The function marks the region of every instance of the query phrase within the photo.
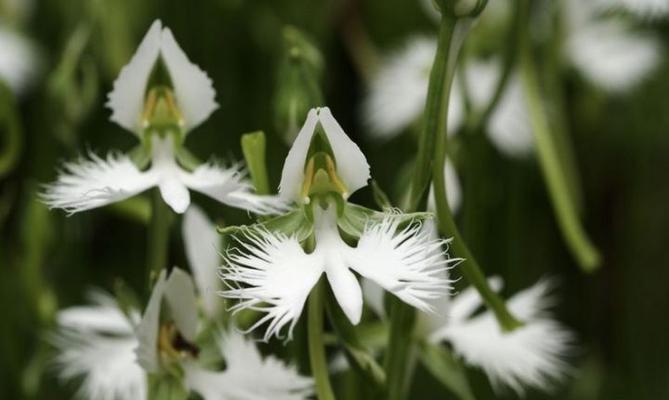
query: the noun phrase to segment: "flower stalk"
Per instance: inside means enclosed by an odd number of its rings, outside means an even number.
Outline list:
[[[590,273],[597,270],[601,261],[601,257],[597,250],[588,238],[579,220],[577,209],[573,201],[573,197],[565,170],[559,153],[555,135],[551,131],[547,110],[541,96],[536,67],[532,58],[529,37],[529,33],[525,29],[521,39],[520,71],[525,93],[527,97],[531,123],[533,128],[539,160],[544,177],[561,232],[570,250],[583,270]],[[526,23],[529,10],[529,1],[521,0],[521,17]],[[520,25],[527,26],[525,22]]]
[[[151,216],[148,234],[147,269],[147,279],[146,283],[147,293],[151,293],[151,290],[156,279],[159,275],[162,269],[167,267],[168,255],[169,235],[172,213],[168,206],[163,200],[159,188],[154,188],[151,194]]]
[[[312,292],[308,301],[308,338],[309,356],[311,367],[311,371],[315,382],[317,398],[320,400],[335,400],[329,377],[328,369],[323,338],[324,304],[325,283],[322,278]]]

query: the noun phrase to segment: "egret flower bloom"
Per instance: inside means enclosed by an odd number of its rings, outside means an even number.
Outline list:
[[[188,391],[196,392],[206,400],[236,399],[259,400],[271,397],[284,400],[307,399],[313,391],[311,378],[301,376],[292,368],[272,356],[263,358],[252,342],[233,331],[219,333],[213,338],[217,346],[218,356],[225,360],[226,369],[222,371],[205,367],[198,362],[198,347],[194,342],[198,324],[198,316],[193,283],[185,272],[175,269],[168,279],[164,270],[159,278],[144,316],[141,320],[137,310],[132,309],[126,317],[112,297],[97,292],[94,296],[94,306],[74,307],[61,311],[57,317],[60,330],[54,342],[59,350],[57,361],[61,367],[60,376],[65,379],[84,377],[80,393],[84,399],[142,400],[147,398],[147,373],[156,374],[158,381],[176,370],[181,371],[178,375],[179,383]]]
[[[658,66],[662,58],[662,47],[657,38],[652,35],[631,30],[625,23],[626,21],[615,16],[603,18],[600,10],[594,3],[580,0],[564,1],[566,39],[564,51],[566,57],[582,76],[595,85],[609,92],[618,93],[626,92],[638,84]],[[669,9],[669,5],[665,0],[660,1]],[[640,0],[637,3],[645,3]]]
[[[429,76],[436,51],[436,40],[429,38],[418,37],[409,39],[401,50],[389,57],[373,80],[364,104],[363,113],[373,135],[379,138],[392,138],[420,119],[423,115],[429,82]],[[513,156],[525,156],[533,147],[533,138],[527,108],[520,80],[515,74],[509,81],[501,97],[486,126],[486,131],[491,141],[503,153]],[[500,62],[495,58],[488,60],[474,60],[464,65],[465,78],[463,82],[457,74],[451,89],[447,130],[450,135],[455,134],[464,123],[466,118],[464,88],[469,96],[473,106],[480,108],[485,107],[494,94],[495,88],[502,72]]]
[[[511,312],[525,324],[510,332],[504,332],[491,312],[487,310],[479,314],[474,314],[482,303],[479,293],[472,286],[456,296],[442,309],[430,319],[432,327],[431,342],[449,341],[455,351],[468,365],[480,368],[486,373],[494,388],[498,389],[506,385],[522,396],[526,387],[548,390],[552,383],[564,377],[569,367],[564,359],[568,354],[574,339],[573,334],[556,321],[551,318],[547,310],[552,304],[549,294],[551,288],[550,281],[542,280],[530,288],[517,293],[507,301],[507,305]],[[491,279],[490,284],[496,290],[500,290],[502,283],[500,279]]]
[[[70,214],[121,201],[153,187],[158,187],[165,202],[177,213],[183,213],[190,203],[189,189],[202,193],[222,203],[261,214],[268,214],[282,209],[282,203],[272,196],[258,196],[253,193],[252,186],[244,177],[244,169],[238,164],[226,167],[216,162],[198,164],[193,162],[193,156],[182,146],[187,134],[194,128],[204,122],[217,107],[211,80],[199,67],[191,63],[174,38],[169,28],[163,28],[159,20],[153,23],[131,60],[122,70],[109,96],[107,105],[112,111],[111,120],[135,134],[142,143],[134,154],[110,153],[104,158],[94,154],[64,164],[55,183],[48,185],[42,198],[50,208],[63,208]]]
[[[365,156],[344,132],[326,107],[311,110],[285,161],[280,186],[280,196],[298,204],[298,210],[256,227],[240,229],[236,238],[240,245],[224,254],[226,264],[222,277],[230,289],[223,291],[223,297],[241,300],[232,310],[249,308],[266,313],[251,329],[267,323],[265,341],[274,335],[279,337],[283,328],[287,325],[289,338],[311,290],[324,273],[340,307],[351,322],[357,324],[361,317],[363,302],[360,284],[354,272],[376,283],[408,304],[425,311],[430,311],[429,301],[446,294],[450,282],[440,273],[456,260],[444,258],[446,241],[430,238],[414,220],[427,216],[375,212],[347,202],[349,195],[367,184],[370,172]],[[312,243],[307,252],[303,246],[306,242]],[[349,244],[356,239],[357,245]]]

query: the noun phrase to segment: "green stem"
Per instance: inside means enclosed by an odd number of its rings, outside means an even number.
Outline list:
[[[154,188],[152,194],[151,218],[149,227],[148,238],[147,269],[147,289],[150,294],[153,283],[162,269],[167,267],[170,221],[171,223],[172,213],[168,206],[163,200],[158,188]]]
[[[315,381],[317,398],[320,400],[333,400],[335,399],[329,378],[328,370],[323,339],[324,305],[324,298],[325,290],[323,278],[311,292],[308,302],[308,339],[309,355],[312,373]]]
[[[444,47],[442,55],[438,51],[430,80],[426,110],[426,124],[426,130],[425,135],[434,137],[435,141],[433,157],[435,161],[432,165],[433,183],[439,231],[442,235],[453,238],[451,248],[457,256],[464,259],[459,269],[468,281],[477,289],[488,306],[494,313],[501,326],[506,330],[513,330],[521,324],[509,311],[503,301],[490,287],[480,267],[466,245],[456,225],[448,203],[444,170],[448,144],[446,128],[449,105],[450,90],[459,49],[458,34],[459,25],[467,22],[452,19],[444,15],[441,23],[440,32],[444,31],[448,32],[447,42],[443,43],[440,38],[439,48]],[[439,60],[444,54],[448,54],[448,60]],[[461,29],[467,29],[463,25]]]
[[[593,272],[600,266],[601,256],[589,240],[579,220],[577,211],[573,201],[572,191],[569,186],[565,170],[561,162],[554,136],[551,130],[546,109],[541,96],[536,69],[532,56],[528,33],[524,32],[521,42],[521,72],[524,90],[526,96],[540,164],[560,229],[569,249],[575,257],[581,268],[586,272]],[[523,16],[527,17],[529,2],[525,0],[520,0],[524,6],[522,10]]]
[[[19,160],[22,148],[22,132],[18,117],[17,110],[13,94],[1,81],[0,84],[0,133],[4,133],[5,139],[0,152],[0,179],[11,172]]]

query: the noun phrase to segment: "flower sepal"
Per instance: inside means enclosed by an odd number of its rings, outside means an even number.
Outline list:
[[[400,228],[405,226],[413,222],[421,222],[429,219],[433,217],[433,213],[427,212],[403,213],[398,211],[382,212],[374,210],[355,204],[346,202],[342,208],[338,210],[337,224],[340,229],[349,235],[355,238],[359,238],[362,234],[369,223],[379,223],[388,218],[389,216],[398,222]]]
[[[313,214],[308,211],[312,208],[310,206],[303,206],[287,213],[256,224],[244,226],[233,226],[219,227],[217,230],[219,234],[227,236],[229,235],[236,236],[250,230],[261,229],[272,232],[281,233],[287,236],[294,236],[300,242],[304,241],[313,234],[314,227],[313,224]]]

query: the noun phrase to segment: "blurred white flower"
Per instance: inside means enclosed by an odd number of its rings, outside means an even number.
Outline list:
[[[223,371],[209,370],[197,364],[197,351],[193,341],[198,325],[193,283],[185,272],[175,268],[168,278],[164,270],[155,287],[145,314],[141,320],[137,310],[130,310],[130,317],[126,317],[114,299],[101,292],[92,293],[92,306],[73,307],[60,311],[57,316],[58,331],[53,341],[58,351],[56,359],[61,379],[83,378],[79,393],[82,398],[100,400],[142,400],[147,398],[147,372],[163,373],[163,362],[175,362],[183,371],[183,387],[200,394],[205,400],[263,400],[270,397],[285,400],[307,399],[313,391],[311,378],[300,376],[294,368],[271,356],[263,358],[253,343],[234,331],[219,333],[217,339],[218,349],[227,366]]]
[[[633,30],[626,25],[626,21],[615,16],[603,17],[594,3],[578,0],[568,0],[564,2],[567,38],[564,46],[565,55],[572,64],[588,81],[605,90],[616,93],[626,92],[644,80],[649,74],[655,70],[662,58],[663,49],[657,38],[650,34]]]
[[[56,357],[59,377],[65,380],[82,378],[79,394],[83,399],[110,400],[142,400],[146,398],[147,382],[145,373],[136,361],[134,350],[138,344],[134,331],[134,327],[140,315],[134,310],[129,318],[122,312],[114,299],[103,292],[92,292],[91,297],[92,305],[88,306],[67,308],[59,312],[56,317],[58,332],[52,341],[59,352]]]
[[[392,138],[418,121],[423,115],[429,81],[429,74],[436,50],[436,41],[418,36],[408,40],[402,50],[391,56],[382,67],[372,82],[363,107],[363,113],[373,135],[379,138]],[[527,109],[520,81],[514,73],[509,81],[485,128],[492,142],[501,151],[510,156],[526,156],[533,148],[533,138]],[[463,87],[469,96],[473,106],[479,109],[486,107],[493,95],[501,73],[501,63],[495,58],[488,60],[472,60],[465,65],[465,83],[458,74],[452,84],[447,133],[455,134],[465,121],[465,102]]]
[[[530,288],[519,292],[508,300],[507,305],[512,313],[525,324],[510,332],[503,332],[494,315],[488,310],[475,314],[482,302],[479,293],[473,288],[469,288],[453,298],[445,310],[440,310],[443,319],[433,319],[433,331],[429,339],[434,342],[448,341],[456,352],[469,365],[483,369],[495,388],[499,389],[504,385],[514,390],[517,394],[522,395],[527,387],[549,390],[552,383],[563,378],[567,374],[568,366],[564,359],[569,353],[574,339],[573,334],[556,321],[551,318],[547,310],[553,303],[549,295],[551,288],[550,281],[542,280]],[[494,290],[499,290],[502,283],[500,279],[495,278],[489,281]]]
[[[313,185],[325,186],[325,167],[331,179],[339,181],[337,188],[344,199],[368,183],[369,169],[365,156],[343,131],[326,107],[310,111],[306,121],[286,159],[282,175],[280,194],[299,203],[312,205],[315,246],[311,253],[305,252],[296,236],[289,236],[260,227],[247,229],[238,237],[239,247],[224,255],[226,267],[223,278],[230,288],[223,293],[224,297],[241,300],[232,310],[253,309],[267,313],[251,329],[269,322],[264,339],[280,335],[283,327],[287,326],[289,338],[310,292],[324,272],[340,307],[351,322],[356,325],[361,319],[363,301],[360,284],[353,271],[374,282],[412,306],[427,311],[431,308],[427,302],[435,297],[443,296],[449,287],[449,281],[439,274],[453,261],[443,256],[446,241],[430,238],[418,224],[411,224],[400,230],[398,215],[388,214],[376,221],[369,219],[362,230],[356,247],[352,247],[344,241],[338,229],[338,214],[330,193],[314,203],[301,190],[313,179],[319,182]],[[326,165],[305,179],[305,163],[312,164],[314,158],[307,159],[313,138],[322,133],[318,138],[326,141],[334,160],[325,155]]]
[[[31,41],[17,32],[3,28],[0,23],[0,79],[17,95],[23,94],[31,85],[36,77],[40,67],[40,59],[36,48]]]
[[[624,10],[642,18],[651,19],[657,19],[669,16],[669,1],[665,0],[596,0],[595,2],[601,9],[606,11],[615,10]]]
[[[55,183],[46,186],[42,198],[50,208],[62,208],[71,214],[124,200],[157,185],[165,202],[177,213],[183,213],[190,203],[189,189],[202,193],[222,203],[261,214],[269,214],[283,209],[285,205],[274,196],[258,196],[253,193],[252,186],[245,178],[243,168],[238,164],[227,167],[215,162],[204,163],[189,170],[178,163],[178,154],[184,151],[182,144],[186,134],[205,120],[218,107],[214,100],[215,93],[210,79],[200,68],[190,62],[175,40],[169,28],[163,28],[158,19],[152,25],[129,63],[122,70],[109,97],[108,105],[112,110],[111,119],[141,138],[145,158],[152,164],[143,172],[135,164],[128,154],[112,153],[103,158],[91,153],[88,157],[64,164]],[[147,87],[150,76],[163,65],[171,81],[168,86]]]

